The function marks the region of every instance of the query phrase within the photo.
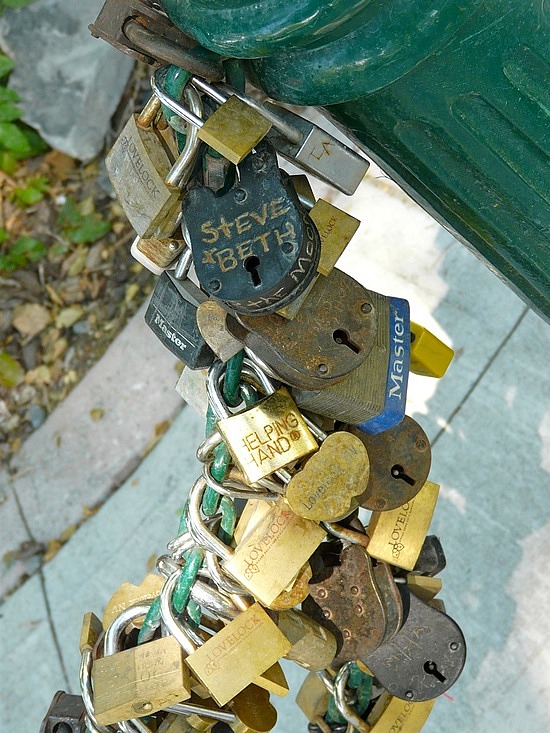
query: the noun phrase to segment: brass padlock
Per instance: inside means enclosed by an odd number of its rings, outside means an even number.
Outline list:
[[[139,123],[139,116],[134,115],[129,120],[107,157],[105,162],[110,179],[118,199],[127,217],[139,236],[143,238],[155,237],[159,239],[172,236],[181,213],[182,188],[189,179],[192,172],[200,144],[195,130],[189,130],[184,150],[174,164],[164,142],[155,128],[144,128]],[[201,110],[200,98],[191,87],[185,94],[193,108],[200,114]]]
[[[348,432],[339,431],[328,435],[321,445],[319,450],[309,458],[302,469],[293,475],[285,490],[286,499],[294,512],[303,517],[316,521],[337,521],[345,517],[360,505],[356,498],[363,493],[367,485],[370,470],[369,457],[365,447],[359,438]]]
[[[136,585],[126,582],[121,585],[106,604],[102,619],[103,627],[106,630],[117,616],[124,610],[132,605],[146,601],[151,601],[159,595],[164,583],[164,579],[157,575],[151,573],[146,576],[142,583]]]
[[[383,692],[368,715],[367,722],[371,727],[371,733],[393,733],[399,731],[399,733],[419,733],[427,720],[435,703],[435,699],[419,702],[412,702],[394,697],[388,692]]]
[[[92,669],[95,717],[101,725],[110,725],[122,721],[156,712],[174,703],[190,698],[189,671],[183,661],[183,650],[175,638],[168,636],[95,660]]]
[[[207,641],[204,645],[188,656],[185,661],[194,674],[208,689],[218,705],[224,705],[288,652],[291,645],[260,605],[255,603]]]
[[[319,233],[321,242],[321,256],[317,269],[320,274],[325,276],[329,275],[341,255],[353,237],[362,222],[324,199],[318,199],[314,206],[310,210],[309,214]]]
[[[132,244],[130,252],[133,257],[142,265],[156,275],[159,275],[172,264],[177,257],[181,254],[186,244],[183,239],[174,237],[168,237],[161,239],[153,237],[147,238],[137,237]]]
[[[411,321],[411,337],[410,368],[412,372],[419,375],[440,378],[444,376],[454,356],[454,350],[443,342],[426,328]]]
[[[306,677],[297,695],[296,700],[297,705],[311,723],[315,723],[318,719],[323,717],[327,711],[329,702],[330,694],[327,688],[318,675],[311,671]]]
[[[337,642],[332,633],[305,614],[295,609],[280,612],[277,616],[277,625],[284,635],[292,643],[292,647],[284,657],[311,671],[319,671],[329,666],[335,657],[337,649]]]
[[[237,165],[250,153],[269,131],[271,127],[271,123],[255,110],[250,107],[235,96],[220,99],[221,105],[207,120],[203,120],[165,92],[163,84],[163,79],[168,67],[160,67],[151,78],[151,86],[155,95],[170,109],[195,127],[199,138],[233,163]],[[193,88],[188,86],[186,92]]]
[[[235,733],[266,733],[275,727],[277,720],[277,712],[269,700],[269,693],[255,685],[250,685],[232,699],[231,706],[237,718],[236,723],[230,723],[231,730]]]
[[[206,342],[222,362],[226,362],[244,348],[243,344],[230,333],[227,327],[226,322],[229,315],[220,304],[213,300],[207,300],[199,305],[196,316],[199,329]]]
[[[439,492],[439,485],[427,480],[419,493],[413,498],[402,506],[390,511],[382,512],[373,512],[367,530],[370,539],[367,549],[369,556],[407,570],[413,570],[426,536],[433,515]]]
[[[247,483],[251,484],[311,453],[317,449],[317,443],[300,412],[286,389],[282,388],[276,391],[270,381],[262,374],[262,385],[268,396],[247,410],[232,415],[222,397],[219,384],[224,365],[216,362],[212,367],[207,380],[207,390],[212,408],[219,419],[217,430],[225,442],[235,462],[245,476]],[[260,373],[251,362],[245,359],[245,365],[248,369],[252,368],[256,374]]]

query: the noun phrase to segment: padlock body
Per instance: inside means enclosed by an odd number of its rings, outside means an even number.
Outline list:
[[[189,191],[183,202],[184,228],[191,244],[196,272],[202,287],[210,295],[238,313],[259,314],[273,312],[296,298],[304,291],[315,276],[320,255],[320,241],[318,232],[299,202],[292,185],[281,176],[273,149],[263,142],[239,167],[239,178],[225,194],[218,196],[208,187],[197,185]]]
[[[202,369],[211,365],[215,358],[214,353],[206,343],[199,330],[196,317],[198,305],[208,299],[190,280],[179,281],[167,272],[163,272],[155,287],[145,315],[146,322],[164,345],[179,359],[192,369]]]
[[[181,192],[179,188],[166,185],[164,180],[171,167],[170,158],[154,129],[143,129],[137,124],[135,115],[131,117],[106,158],[106,165],[110,179],[120,204],[137,234],[144,238],[170,236],[175,228],[181,200]]]

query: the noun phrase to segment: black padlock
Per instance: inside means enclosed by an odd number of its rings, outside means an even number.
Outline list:
[[[42,722],[39,733],[85,733],[86,729],[85,710],[82,697],[78,695],[71,695],[63,691],[57,691],[54,696],[48,712]]]
[[[183,202],[183,229],[191,246],[196,272],[202,287],[207,293],[230,309],[241,314],[256,315],[272,313],[291,302],[304,292],[315,276],[320,255],[320,238],[315,226],[299,202],[297,195],[288,177],[278,167],[275,151],[268,143],[262,142],[239,166],[234,184],[221,196],[198,182],[188,192]]]
[[[196,315],[199,304],[207,300],[207,296],[190,280],[178,280],[165,270],[157,282],[145,315],[145,321],[164,345],[178,358],[191,369],[203,369],[211,365],[216,357],[202,336],[198,327]]]

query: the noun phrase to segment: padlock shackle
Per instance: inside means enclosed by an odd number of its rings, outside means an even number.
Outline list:
[[[188,655],[192,654],[198,647],[187,634],[187,630],[183,626],[183,622],[178,622],[172,612],[171,601],[174,590],[184,569],[173,573],[166,581],[160,594],[160,611],[162,619],[168,630],[183,648],[184,652]]]
[[[187,108],[181,103],[176,100],[166,92],[163,86],[163,78],[166,73],[167,67],[160,67],[151,76],[150,82],[153,93],[158,97],[163,104],[183,119],[194,126],[199,129],[203,126],[204,122],[199,116]]]
[[[204,463],[202,475],[209,487],[223,496],[233,499],[243,499],[247,500],[251,499],[264,500],[277,500],[280,496],[280,494],[272,492],[263,487],[256,488],[231,478],[224,479],[223,482],[217,481],[212,474],[213,457]]]
[[[225,544],[208,529],[201,515],[201,503],[207,484],[202,475],[194,483],[189,494],[186,512],[186,517],[189,531],[197,544],[202,547],[213,552],[218,555],[224,560],[230,559],[233,555],[233,550]]]
[[[177,186],[181,188],[186,185],[189,181],[193,172],[196,159],[200,148],[201,142],[198,136],[198,130],[194,125],[187,123],[187,134],[184,147],[181,153],[167,175],[165,181],[168,186]],[[203,108],[200,96],[192,87],[186,87],[184,91],[184,95],[188,103],[193,114],[200,119],[202,116]]]
[[[133,605],[123,610],[110,624],[105,634],[104,641],[104,656],[109,656],[121,650],[119,647],[120,638],[124,630],[129,623],[137,618],[147,615],[152,602],[145,601],[138,604]]]
[[[347,683],[350,675],[351,668],[354,663],[350,661],[345,663],[340,669],[336,675],[334,681],[334,699],[338,710],[345,719],[360,733],[370,733],[372,727],[356,713],[347,702],[345,697]]]

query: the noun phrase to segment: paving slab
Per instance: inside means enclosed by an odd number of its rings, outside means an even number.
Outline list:
[[[39,131],[44,140],[54,148],[84,161],[90,160],[100,152],[110,125],[110,120],[121,98],[133,66],[133,60],[91,36],[87,26],[95,19],[105,0],[37,0],[27,7],[5,11],[0,19],[0,46],[16,63],[8,85],[20,95],[23,120]]]
[[[85,519],[87,508],[101,503],[129,474],[139,463],[158,430],[174,417],[184,404],[173,388],[177,379],[176,360],[156,339],[144,322],[144,304],[98,362],[40,428],[30,436],[12,462],[13,477],[4,472],[0,477],[0,490],[7,495],[16,493],[24,520],[17,516],[15,501],[11,500],[0,504],[0,532],[2,555],[11,561],[22,543],[30,539],[45,544],[58,537],[69,527]],[[28,562],[7,565],[4,561],[0,578],[0,598],[29,568]],[[91,409],[104,409],[103,417],[96,422],[91,416]]]

